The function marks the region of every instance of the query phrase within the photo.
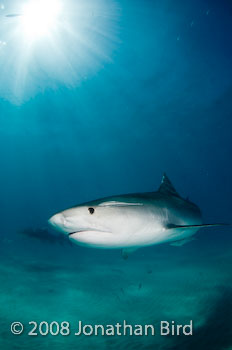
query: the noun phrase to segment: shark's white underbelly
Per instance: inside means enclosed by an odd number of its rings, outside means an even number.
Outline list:
[[[147,246],[188,239],[198,231],[197,229],[169,229],[165,228],[161,225],[155,226],[145,229],[138,230],[125,232],[123,229],[117,231],[113,233],[107,232],[100,232],[98,233],[89,231],[81,232],[72,235],[71,240],[77,244],[97,248],[115,248],[138,247]]]

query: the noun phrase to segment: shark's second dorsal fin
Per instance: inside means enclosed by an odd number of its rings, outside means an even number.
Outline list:
[[[167,194],[172,195],[177,197],[181,197],[180,196],[177,192],[169,179],[165,173],[164,172],[162,179],[161,184],[159,188],[159,192],[164,193],[162,194]]]

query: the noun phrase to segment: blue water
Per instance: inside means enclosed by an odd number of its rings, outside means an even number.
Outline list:
[[[30,44],[20,31],[20,18],[9,18],[4,15],[20,12],[20,4],[17,0],[0,3],[0,136],[1,162],[0,181],[1,185],[0,276],[0,347],[5,350],[20,349],[165,349],[232,349],[232,236],[230,228],[216,228],[200,230],[194,241],[181,247],[163,245],[140,249],[124,261],[119,250],[101,250],[72,246],[66,241],[57,241],[22,233],[26,228],[30,231],[46,227],[48,218],[56,212],[85,201],[122,193],[153,191],[158,188],[164,171],[168,174],[178,192],[198,205],[203,213],[204,222],[232,222],[232,169],[231,165],[232,143],[232,47],[231,43],[232,23],[232,6],[230,1],[207,1],[95,0],[80,1],[68,0],[65,4],[57,31]],[[163,320],[173,320],[180,323],[194,322],[194,336],[150,337],[96,337],[28,336],[25,332],[19,336],[10,334],[10,325],[14,320],[24,323],[27,331],[30,320],[39,322],[68,321],[74,328],[80,320],[89,324],[113,324],[124,320],[132,324],[156,324]]]

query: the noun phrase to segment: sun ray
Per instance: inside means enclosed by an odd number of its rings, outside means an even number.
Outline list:
[[[120,12],[115,0],[87,0],[83,1],[79,0],[27,0],[23,2],[16,0],[13,7],[4,9],[4,19],[0,23],[0,53],[0,64],[2,68],[2,73],[0,79],[0,96],[18,104],[44,90],[54,88],[59,84],[72,88],[79,85],[83,79],[89,77],[103,67],[106,62],[112,62],[112,52],[119,43],[117,30]]]

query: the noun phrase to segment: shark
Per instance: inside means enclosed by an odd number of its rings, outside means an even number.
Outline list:
[[[118,248],[122,249],[122,256],[126,259],[128,255],[139,248],[158,244],[167,243],[173,245],[180,246],[192,240],[194,235],[203,227],[226,225],[217,223],[209,224],[204,224],[202,220],[202,215],[198,206],[187,199],[182,198],[176,190],[166,174],[164,174],[160,185],[157,191],[153,192],[126,194],[107,197],[87,202],[75,206],[55,214],[48,221],[51,226],[69,237],[72,242],[79,245],[96,248],[106,248],[104,249]]]

